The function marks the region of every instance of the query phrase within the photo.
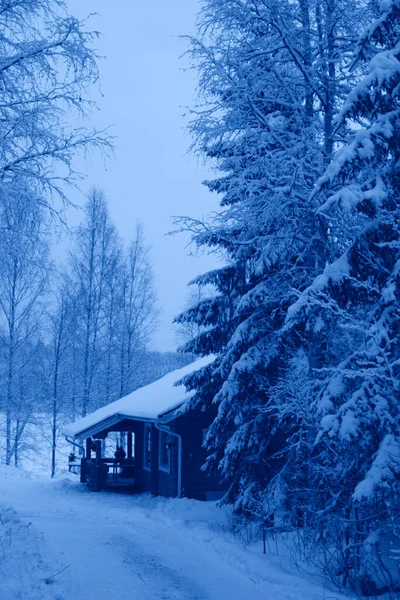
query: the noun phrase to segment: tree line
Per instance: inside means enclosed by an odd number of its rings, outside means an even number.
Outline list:
[[[26,427],[47,416],[51,423],[52,473],[55,474],[57,438],[62,424],[119,398],[156,376],[155,368],[150,366],[148,342],[157,322],[156,294],[149,252],[141,224],[137,226],[128,248],[124,246],[109,215],[104,193],[94,188],[85,203],[83,222],[71,233],[72,241],[67,261],[60,271],[50,261],[48,229],[44,211],[34,203],[31,208],[26,198],[19,197],[1,207],[0,222],[7,225],[9,231],[1,237],[0,293],[1,393],[4,402],[5,426],[5,463],[18,465]]]
[[[400,86],[400,1],[373,2],[337,0],[203,0],[197,36],[188,38],[190,59],[199,76],[198,104],[192,111],[193,150],[210,161],[218,174],[204,184],[221,198],[219,212],[205,222],[186,218],[177,219],[177,227],[191,233],[194,245],[220,253],[224,266],[199,276],[193,283],[215,289],[177,317],[177,323],[197,328],[197,334],[183,346],[185,351],[203,355],[216,354],[215,362],[184,380],[188,388],[196,391],[190,406],[218,411],[206,440],[208,469],[217,471],[230,483],[226,499],[243,519],[253,519],[271,532],[297,539],[297,560],[314,561],[320,571],[340,588],[347,587],[371,595],[395,590],[398,583],[400,472],[399,354],[400,244],[399,234]]]
[[[64,265],[56,267],[51,260],[51,243],[60,226],[65,228],[63,213],[70,204],[70,189],[76,189],[83,175],[77,168],[77,155],[99,151],[106,155],[113,149],[113,141],[106,130],[100,131],[90,126],[90,118],[96,107],[92,94],[99,81],[98,56],[93,48],[99,32],[89,30],[90,20],[78,20],[69,13],[67,3],[62,0],[0,0],[0,374],[0,447],[6,463],[19,465],[29,447],[46,444],[51,451],[51,475],[55,474],[57,466],[57,444],[62,424],[123,396],[138,387],[187,362],[187,357],[176,358],[175,353],[158,353],[149,350],[149,338],[157,322],[156,295],[149,251],[141,224],[135,227],[128,245],[123,243],[109,215],[103,191],[93,188],[85,203],[82,223],[71,232],[70,250]]]

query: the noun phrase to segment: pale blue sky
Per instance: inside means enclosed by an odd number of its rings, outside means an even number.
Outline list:
[[[114,158],[105,165],[101,157],[96,157],[82,167],[89,177],[82,187],[84,191],[94,184],[103,188],[109,200],[112,217],[124,238],[129,238],[137,219],[143,222],[148,241],[151,246],[161,310],[161,323],[153,344],[160,349],[175,349],[175,341],[171,322],[184,303],[188,281],[196,275],[215,265],[215,257],[192,258],[185,248],[188,239],[183,236],[165,237],[171,226],[170,215],[189,215],[199,218],[216,208],[216,199],[200,184],[207,174],[194,158],[186,154],[191,139],[184,129],[183,108],[193,103],[195,95],[195,72],[184,72],[186,61],[179,58],[185,49],[185,43],[176,36],[193,32],[199,4],[198,0],[187,0],[140,2],[132,0],[68,0],[71,13],[81,17],[93,12],[99,13],[92,18],[92,27],[103,34],[96,44],[100,54],[106,57],[101,63],[102,85],[101,111],[92,118],[97,126],[113,125],[112,132],[116,137],[117,150]],[[76,216],[71,215],[71,222],[76,221]]]

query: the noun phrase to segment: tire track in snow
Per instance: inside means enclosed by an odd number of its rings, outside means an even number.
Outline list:
[[[137,576],[143,581],[144,593],[151,592],[150,598],[154,598],[154,593],[155,587],[158,591],[157,598],[160,600],[207,600],[208,597],[204,590],[200,590],[197,585],[184,574],[183,569],[174,569],[162,563],[158,556],[153,555],[146,552],[129,537],[117,533],[110,542],[113,549],[118,549],[123,563],[131,568],[133,572]]]

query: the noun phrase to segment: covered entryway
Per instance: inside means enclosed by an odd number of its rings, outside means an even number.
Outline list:
[[[83,442],[84,454],[81,460],[81,467],[80,478],[82,483],[86,483],[89,488],[94,491],[100,491],[110,489],[132,492],[142,491],[138,484],[135,463],[138,454],[135,447],[138,437],[137,432],[138,424],[134,421],[121,417],[120,422],[111,424],[107,421],[89,429],[78,437]],[[111,433],[119,433],[120,445],[117,445],[117,451],[109,450],[103,455],[105,446],[108,450],[111,446],[103,443]],[[118,451],[119,447],[123,450]]]
[[[121,458],[106,456],[102,456],[102,439],[96,439],[92,442],[89,438],[86,444],[86,457],[81,460],[81,482],[86,482],[89,488],[95,491],[99,491],[112,488],[117,489],[123,488],[127,491],[131,490],[134,491],[135,480],[134,473],[135,460],[132,451],[132,432],[127,432],[128,444],[128,451],[125,458]],[[94,448],[94,456],[91,455]]]

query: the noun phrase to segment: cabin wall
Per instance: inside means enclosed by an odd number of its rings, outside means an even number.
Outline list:
[[[158,455],[159,451],[158,436],[158,430],[151,424],[151,431],[152,435],[151,440],[151,460],[150,483],[150,492],[155,495],[159,495],[158,476]]]
[[[104,434],[114,431],[132,431],[135,435],[135,446],[134,450],[135,462],[134,474],[135,480],[135,490],[139,492],[148,492],[166,497],[176,497],[178,493],[178,439],[174,436],[170,436],[170,465],[169,472],[159,467],[159,444],[160,432],[153,423],[127,420],[106,430]],[[192,411],[179,417],[168,424],[171,431],[182,436],[182,496],[202,500],[215,499],[222,496],[226,486],[220,484],[218,476],[208,476],[201,469],[206,459],[206,452],[202,446],[205,429],[209,428],[214,416],[211,412]],[[146,426],[150,426],[151,434],[151,469],[144,468],[145,443]]]
[[[192,411],[169,423],[170,430],[181,435],[182,439],[182,496],[202,500],[215,499],[222,496],[227,486],[220,483],[218,475],[210,476],[200,470],[206,459],[206,452],[202,446],[204,432],[210,425],[214,416],[200,411]],[[178,439],[171,435],[170,464],[170,472],[159,468],[159,441],[160,431],[151,423],[152,438],[151,459],[151,470],[144,469],[143,463],[144,455],[144,439],[145,423],[141,423],[136,434],[135,456],[136,460],[135,467],[136,487],[141,490],[166,497],[176,497],[178,493]]]
[[[144,469],[144,448],[146,423],[141,423],[139,432],[137,435],[137,445],[135,449],[137,456],[135,467],[136,477],[136,483],[139,489],[157,495],[161,495],[165,497],[176,497],[178,492],[177,486],[178,476],[178,455],[177,440],[173,440],[170,452],[170,471],[169,473],[159,468],[159,441],[160,431],[151,423],[151,470]]]
[[[147,423],[142,422],[138,425],[135,441],[135,483],[138,490],[151,493],[155,495],[159,494],[158,489],[158,432],[152,423],[150,424],[151,430],[151,469],[144,468],[144,455],[145,433]]]
[[[182,488],[183,496],[200,500],[216,499],[222,497],[224,492],[227,488],[226,484],[221,484],[218,475],[208,475],[201,470],[206,460],[206,450],[202,447],[204,431],[210,426],[214,416],[207,412],[196,410],[183,415],[173,422],[173,429],[182,435],[183,460],[182,461]]]
[[[176,497],[178,494],[178,452],[177,441],[175,437],[172,442],[172,446],[170,452],[170,473],[158,468],[158,493],[165,497]],[[158,432],[158,438],[159,436],[159,430]]]

